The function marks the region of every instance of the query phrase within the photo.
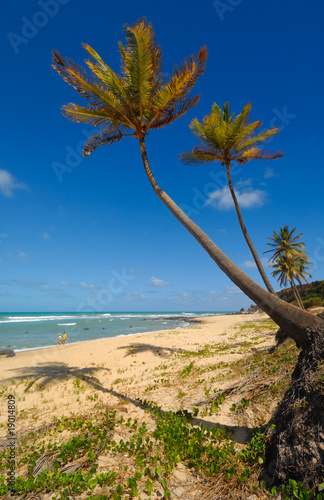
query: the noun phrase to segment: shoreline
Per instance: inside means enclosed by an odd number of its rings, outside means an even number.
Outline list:
[[[5,408],[8,395],[14,395],[17,403],[17,432],[22,433],[43,424],[47,425],[54,418],[91,412],[106,405],[125,405],[130,415],[142,415],[142,411],[135,402],[139,399],[155,401],[164,410],[176,411],[184,407],[191,411],[196,402],[205,399],[205,387],[211,383],[216,374],[214,365],[235,362],[256,350],[262,352],[275,344],[274,334],[265,333],[253,341],[254,336],[248,329],[269,318],[264,314],[248,314],[240,315],[226,314],[195,318],[195,324],[182,328],[162,330],[101,339],[97,339],[39,349],[17,352],[14,357],[0,357],[1,373],[1,396],[0,421],[1,427],[5,426],[6,419]],[[190,381],[190,377],[184,379],[180,373],[194,365],[193,374],[201,370],[206,374],[194,385],[184,386]],[[221,418],[217,414],[209,419],[225,425],[233,424],[231,411],[227,411]],[[217,389],[222,388],[222,378],[227,369],[220,368]],[[253,344],[253,350],[246,344]]]
[[[174,330],[190,327],[190,323],[194,324],[198,324],[201,319],[212,317],[239,315],[239,312],[230,312],[228,313],[216,313],[209,316],[183,317],[180,316],[175,318],[183,321],[189,323],[189,325],[183,326],[179,326],[172,328],[168,327],[164,329],[146,331],[142,332],[132,333],[119,334],[114,336],[109,337],[105,337],[94,339],[84,340],[68,343],[64,345],[69,345],[82,344],[86,342],[91,342],[97,340],[107,340],[117,338],[129,337],[133,336],[149,334],[151,333],[167,331],[171,329]],[[42,346],[27,348],[18,349],[12,348],[8,346],[1,349],[2,350],[9,350],[16,354],[22,352],[36,351],[46,349],[50,349],[58,347],[56,343],[52,345]]]
[[[110,337],[106,337],[95,339],[90,339],[81,341],[73,342],[64,344],[64,347],[78,345],[88,343],[88,342],[105,341],[123,338],[133,337],[141,335],[146,335],[150,334],[167,332],[171,330],[179,330],[189,328],[192,326],[190,324],[186,326],[178,326],[178,327],[155,330],[145,332],[141,332],[125,334],[121,334],[114,336]],[[22,349],[11,349],[8,347],[3,349],[12,350],[15,354],[20,353],[30,352],[42,350],[48,350],[56,348],[62,346],[55,344],[50,346],[44,346]],[[238,313],[231,313],[227,314],[215,314],[210,316],[190,318],[186,319],[187,322],[197,324],[206,318],[210,318],[217,317],[233,315]]]

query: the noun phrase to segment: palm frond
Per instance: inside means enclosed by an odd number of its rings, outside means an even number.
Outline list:
[[[187,98],[182,101],[176,106],[172,109],[167,109],[163,114],[159,114],[157,118],[150,122],[150,129],[154,129],[161,128],[167,125],[175,120],[184,114],[190,109],[196,105],[199,100],[200,96],[193,96],[189,95]]]
[[[86,101],[90,102],[92,106],[101,106],[104,104],[115,113],[119,115],[123,122],[127,122],[129,126],[133,126],[126,113],[121,102],[113,93],[108,90],[105,90],[104,86],[97,83],[93,78],[89,77],[86,71],[77,64],[73,63],[69,58],[66,63],[59,52],[53,50],[53,60],[54,64],[52,66],[64,80],[72,86]]]
[[[123,136],[123,128],[116,129],[112,128],[105,130],[100,131],[99,133],[92,136],[88,139],[83,148],[83,156],[86,157],[90,155],[96,148],[102,145],[111,145],[121,140]]]
[[[108,125],[112,122],[117,121],[124,124],[125,126],[129,126],[127,122],[123,123],[119,114],[115,113],[110,110],[109,109],[108,113],[105,107],[83,107],[73,103],[69,103],[69,104],[62,106],[62,111],[65,116],[72,121],[80,123],[81,122],[90,123],[95,126],[103,125],[104,126]]]
[[[124,28],[124,32],[127,42],[126,48],[122,47],[121,50],[123,61],[123,70],[124,74],[127,78],[127,84],[128,91],[137,105],[140,121],[142,122],[144,111],[147,106],[152,95],[152,90],[155,81],[162,69],[162,61],[160,49],[157,45],[154,32],[151,24],[146,22],[145,17],[133,27],[126,25]]]
[[[283,156],[283,152],[278,151],[276,152],[272,152],[268,150],[262,150],[261,148],[253,147],[252,147],[240,155],[235,155],[235,161],[241,164],[244,164],[250,160],[271,160],[280,158]]]
[[[186,151],[179,156],[179,158],[184,164],[189,165],[195,165],[197,166],[212,162],[217,160],[221,161],[221,154],[216,159],[215,150],[212,148],[195,147],[192,151]]]
[[[161,116],[174,112],[177,113],[176,109],[178,108],[181,101],[190,99],[189,94],[196,82],[198,78],[202,75],[205,70],[207,58],[207,50],[204,46],[199,52],[197,57],[192,56],[183,63],[175,68],[169,82],[162,85],[155,94],[152,102],[152,106],[155,110],[154,115],[148,123],[146,128],[151,128],[155,121],[160,119]],[[199,99],[195,100],[193,105],[197,103]]]
[[[84,61],[94,74],[104,85],[107,90],[112,93],[117,100],[117,104],[119,102],[123,105],[124,114],[130,113],[130,114],[135,123],[137,121],[136,114],[131,98],[124,80],[120,77],[107,65],[104,62],[97,52],[87,44],[82,44],[85,49],[89,52],[94,61],[88,60]]]

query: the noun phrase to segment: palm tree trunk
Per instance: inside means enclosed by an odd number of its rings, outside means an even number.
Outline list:
[[[290,283],[293,290],[293,293],[295,297],[297,303],[300,308],[305,310],[305,308],[302,301],[297,287],[293,280]]]
[[[243,219],[241,211],[236,197],[231,178],[230,171],[230,165],[226,163],[226,169],[229,186],[232,197],[235,207],[239,222],[242,232],[250,250],[255,262],[261,276],[267,288],[270,293],[275,294],[275,292],[265,272],[258,255],[254,246],[249,236],[245,225]]]
[[[283,301],[257,284],[235,265],[213,242],[176,204],[158,185],[153,175],[148,161],[144,137],[139,140],[143,164],[149,180],[155,192],[159,198],[180,222],[195,238],[207,252],[225,274],[249,297],[278,324],[287,335],[294,339],[297,345],[306,348],[310,346],[314,337],[324,331],[324,322],[310,313],[303,311],[299,308]]]
[[[299,292],[298,286],[295,283],[296,291],[296,292],[299,298],[301,304],[301,308],[305,310],[305,307],[302,300],[301,296]]]

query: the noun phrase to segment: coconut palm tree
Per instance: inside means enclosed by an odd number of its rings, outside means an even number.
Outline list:
[[[231,167],[233,162],[244,164],[251,160],[269,160],[283,157],[283,152],[272,152],[261,150],[260,146],[279,131],[278,127],[272,128],[262,132],[257,132],[262,125],[261,121],[250,122],[252,106],[249,102],[235,118],[230,112],[230,104],[226,102],[222,109],[215,103],[210,114],[204,117],[202,123],[196,118],[191,121],[190,128],[201,142],[201,146],[196,146],[193,150],[184,152],[180,156],[181,161],[188,165],[201,165],[212,162],[220,162],[226,169],[229,188],[234,204],[241,229],[262,278],[268,290],[274,294],[275,292],[265,272],[256,250],[247,231],[233,185],[231,175]]]
[[[126,46],[119,44],[121,59],[121,76],[114,72],[89,45],[83,45],[93,59],[84,61],[94,76],[89,76],[85,70],[70,60],[66,60],[57,52],[53,51],[53,69],[83,97],[88,105],[84,106],[71,103],[63,106],[63,114],[72,121],[89,123],[99,127],[99,133],[89,138],[84,147],[84,156],[87,156],[99,146],[112,144],[127,136],[135,137],[139,142],[143,165],[149,181],[157,196],[181,223],[196,239],[216,263],[236,285],[276,322],[300,346],[307,347],[311,343],[312,329],[317,330],[322,321],[310,314],[284,302],[258,285],[236,266],[215,244],[178,206],[159,186],[151,170],[147,155],[145,139],[150,130],[163,127],[182,115],[198,102],[199,96],[192,96],[190,92],[199,77],[205,70],[207,54],[206,48],[201,49],[196,57],[192,56],[174,69],[173,73],[168,79],[163,75],[161,50],[156,41],[152,25],[142,18],[132,27],[125,25]],[[241,158],[252,156],[253,151],[244,150]],[[264,153],[253,150],[261,157]]]
[[[292,460],[306,471],[311,460],[315,461],[305,481],[316,481],[317,477],[324,475],[323,461],[316,458],[323,453],[324,443],[318,437],[324,434],[323,411],[318,409],[323,398],[319,388],[314,398],[314,386],[309,383],[311,371],[317,376],[317,368],[324,358],[324,322],[313,315],[281,300],[258,285],[235,265],[215,244],[179,207],[158,185],[150,167],[147,155],[145,139],[151,129],[163,127],[176,119],[197,103],[199,97],[189,95],[199,76],[204,72],[207,54],[205,48],[200,50],[197,57],[192,56],[174,69],[173,74],[168,79],[163,75],[161,49],[156,43],[152,26],[144,20],[140,20],[133,27],[125,26],[126,46],[119,44],[122,63],[120,76],[116,74],[90,46],[84,46],[93,59],[85,62],[94,75],[89,77],[86,71],[70,60],[65,61],[58,52],[54,52],[54,69],[87,101],[87,106],[69,104],[63,107],[64,114],[73,121],[90,123],[99,127],[99,132],[88,140],[84,148],[84,155],[88,156],[99,145],[110,145],[128,135],[138,139],[144,168],[154,192],[179,221],[196,239],[216,263],[236,285],[273,319],[298,345],[303,347],[297,367],[298,377],[282,410],[274,421],[275,430],[268,453],[269,471],[277,482],[288,482],[288,477],[299,480],[298,475],[292,476]],[[297,400],[309,401],[307,419],[295,421],[303,413],[295,411]],[[287,451],[296,437],[296,427],[302,443],[294,449],[295,455]],[[308,445],[312,443],[311,452]]]
[[[280,232],[278,235],[274,230],[273,232],[274,238],[268,238],[272,243],[266,243],[274,248],[264,253],[273,252],[272,256],[270,259],[273,263],[269,266],[275,269],[272,274],[273,276],[278,278],[280,286],[285,286],[289,283],[292,288],[297,304],[303,309],[305,309],[297,287],[296,282],[301,285],[303,281],[307,282],[306,276],[311,277],[311,274],[307,271],[313,269],[307,264],[311,264],[308,254],[304,249],[306,244],[297,240],[303,235],[292,236],[296,228],[289,231],[289,227],[285,226],[284,228],[280,228]]]
[[[289,231],[289,227],[287,225],[280,229],[279,234],[273,231],[273,238],[267,238],[271,241],[266,244],[273,248],[263,253],[273,252],[271,259],[275,259],[280,256],[284,254],[289,255],[299,255],[303,256],[307,253],[304,250],[305,246],[304,242],[297,241],[304,235],[301,233],[295,236],[292,235],[296,231],[296,227]]]

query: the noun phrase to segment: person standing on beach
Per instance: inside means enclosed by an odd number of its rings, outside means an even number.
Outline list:
[[[61,334],[60,333],[58,334],[57,345],[60,345],[62,342]]]
[[[62,343],[64,346],[67,336],[67,335],[64,331],[63,333]]]

